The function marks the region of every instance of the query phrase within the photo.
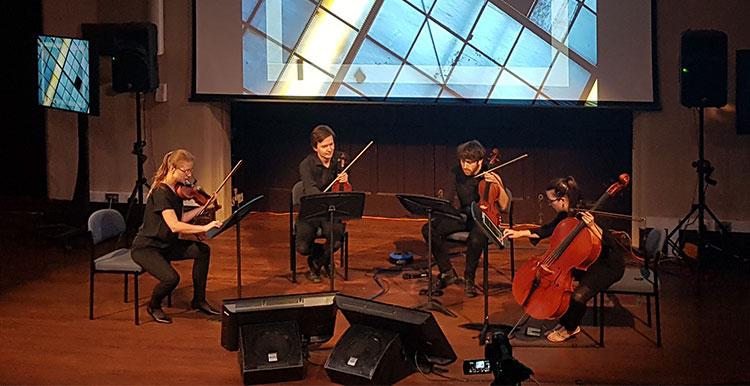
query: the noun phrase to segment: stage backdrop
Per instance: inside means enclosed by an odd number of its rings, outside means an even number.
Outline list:
[[[232,106],[232,163],[242,159],[246,163],[233,182],[246,196],[264,194],[266,198],[259,207],[263,210],[287,211],[291,186],[299,180],[298,163],[310,152],[309,133],[316,124],[328,124],[337,133],[337,150],[344,150],[352,159],[371,139],[376,142],[350,170],[350,178],[355,190],[367,192],[365,212],[370,215],[396,216],[406,214],[393,194],[399,193],[433,195],[448,184],[448,169],[457,163],[455,149],[457,144],[476,138],[488,148],[498,146],[505,161],[527,152],[530,156],[503,169],[500,174],[514,195],[516,222],[549,221],[553,216],[551,209],[537,198],[551,178],[573,174],[581,184],[585,200],[594,201],[620,173],[632,171],[632,113],[624,110],[535,108],[496,108],[457,106],[327,104],[242,102]],[[631,189],[627,189],[623,195],[609,202],[606,208],[630,214]]]

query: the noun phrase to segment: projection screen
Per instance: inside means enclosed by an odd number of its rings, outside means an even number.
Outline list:
[[[198,99],[237,98],[272,100],[331,100],[336,101],[501,104],[540,104],[598,106],[624,105],[649,107],[659,103],[654,82],[653,31],[654,6],[650,0],[223,0],[194,0],[194,70],[193,97]]]

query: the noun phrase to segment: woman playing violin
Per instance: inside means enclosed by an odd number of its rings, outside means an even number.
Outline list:
[[[577,274],[579,284],[572,293],[567,311],[560,317],[559,324],[547,335],[547,339],[552,342],[562,342],[579,333],[581,321],[586,311],[586,303],[599,292],[607,288],[623,276],[626,251],[618,245],[610,231],[604,232],[595,222],[594,216],[589,212],[580,212],[580,218],[591,232],[602,241],[601,253],[594,263],[585,271],[575,271],[574,278]],[[556,226],[567,217],[576,216],[570,203],[577,203],[579,196],[579,190],[574,177],[552,179],[546,188],[546,199],[549,205],[557,212],[557,216],[551,222],[533,230],[517,230],[505,229],[502,236],[514,239],[527,236],[535,246],[540,240],[551,236]]]
[[[299,172],[303,187],[303,195],[322,193],[330,183],[338,178],[338,182],[343,184],[348,183],[348,173],[337,174],[337,164],[333,162],[335,149],[335,134],[329,126],[323,125],[318,125],[311,131],[310,142],[313,152],[299,163]],[[318,228],[322,229],[322,235],[327,239],[330,232],[330,222],[323,220],[301,220],[297,222],[296,241],[297,252],[308,257],[309,272],[308,276],[310,280],[316,283],[320,282],[321,269],[328,269],[331,244],[330,240],[326,241],[325,246],[314,242]],[[345,227],[339,219],[333,226],[333,252],[341,247],[341,240]]]
[[[460,164],[453,166],[449,172],[450,180],[444,198],[452,202],[457,196],[462,213],[467,214],[466,221],[460,221],[446,217],[435,216],[432,221],[432,251],[440,271],[437,287],[441,289],[451,284],[459,282],[459,278],[449,259],[446,237],[454,232],[469,231],[467,242],[466,263],[464,274],[465,296],[470,297],[477,296],[475,285],[475,275],[481,253],[487,242],[487,238],[480,228],[476,227],[469,211],[472,202],[480,202],[479,179],[474,177],[487,169],[483,163],[485,156],[485,150],[480,142],[473,140],[457,146],[457,155]],[[507,208],[509,198],[505,191],[501,178],[494,172],[486,173],[482,178],[491,184],[496,184],[500,186],[498,200],[500,208]],[[421,229],[426,242],[428,239],[428,223]]]
[[[178,239],[178,234],[199,234],[222,225],[217,220],[204,225],[195,225],[188,223],[204,208],[200,207],[183,213],[183,199],[176,194],[177,185],[191,178],[194,162],[193,154],[183,149],[178,149],[167,153],[155,174],[146,202],[143,222],[133,242],[132,249],[133,260],[149,273],[159,280],[153,291],[147,310],[157,323],[172,323],[171,319],[162,309],[162,302],[177,286],[180,278],[176,270],[170,265],[170,261],[176,260],[193,259],[193,297],[190,307],[207,314],[215,315],[220,313],[209,305],[206,299],[206,285],[209,266],[210,250],[209,246],[202,242]]]

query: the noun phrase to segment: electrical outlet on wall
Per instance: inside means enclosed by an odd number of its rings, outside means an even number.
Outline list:
[[[117,193],[105,193],[105,201],[113,203],[118,203],[119,201],[119,194]]]

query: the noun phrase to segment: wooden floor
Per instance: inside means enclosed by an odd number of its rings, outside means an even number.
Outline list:
[[[122,277],[103,275],[96,277],[95,321],[88,320],[88,256],[86,250],[74,244],[71,250],[12,225],[2,240],[3,262],[0,271],[0,384],[242,384],[236,353],[224,350],[220,345],[220,320],[186,310],[192,294],[191,262],[175,263],[183,278],[175,294],[174,307],[165,309],[175,318],[172,325],[155,324],[141,307],[142,326],[134,326],[132,303],[122,303]],[[747,267],[712,271],[702,275],[700,292],[695,290],[696,275],[677,261],[662,264],[662,306],[663,348],[655,348],[655,332],[623,312],[609,310],[606,347],[597,347],[598,332],[587,315],[583,334],[556,347],[524,336],[512,340],[515,357],[534,371],[536,382],[544,384],[699,384],[750,382],[750,282]],[[421,260],[426,251],[420,235],[421,220],[368,218],[349,223],[351,279],[336,281],[336,290],[355,296],[372,297],[384,290],[378,301],[410,307],[425,300],[417,294],[426,282],[402,279],[400,274],[377,269],[391,267],[386,258],[391,251],[410,250]],[[301,274],[297,285],[288,281],[288,214],[252,213],[242,227],[242,296],[263,296],[328,290],[328,281],[313,285]],[[483,357],[483,348],[478,345],[475,331],[460,327],[464,323],[482,323],[483,297],[466,299],[460,286],[451,286],[439,300],[459,316],[455,319],[436,312],[435,317],[459,358],[441,374],[411,374],[402,384],[429,384],[490,383],[491,376],[463,376],[462,360]],[[213,250],[208,285],[208,299],[218,307],[223,299],[236,297],[236,260],[234,231],[209,242]],[[513,324],[522,314],[509,292],[509,259],[507,250],[490,253],[490,318],[493,323]],[[330,384],[322,365],[348,324],[339,312],[334,338],[310,354],[305,379],[296,384]],[[518,262],[545,250],[545,243],[535,247],[520,240],[516,249]],[[641,318],[645,318],[644,304],[635,298],[619,297],[618,302]],[[156,281],[146,276],[141,283],[141,301],[146,302]],[[463,269],[463,257],[453,259],[460,273]],[[300,271],[306,272],[305,262],[299,262]]]

